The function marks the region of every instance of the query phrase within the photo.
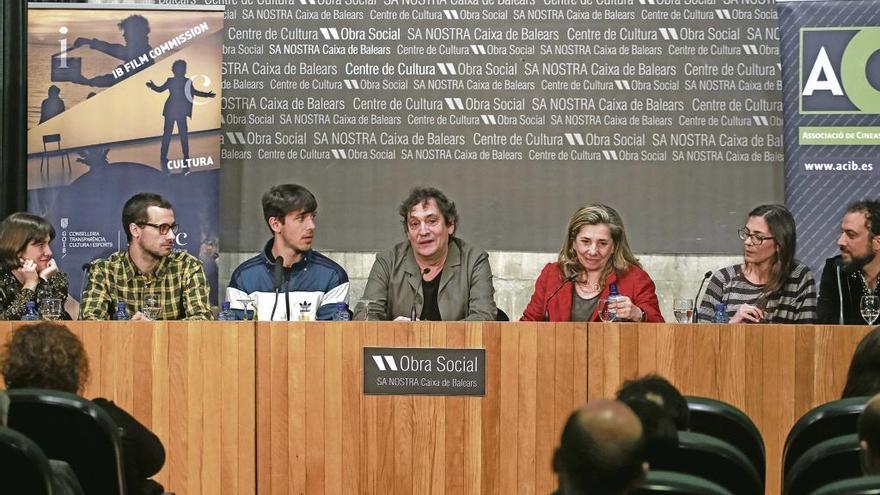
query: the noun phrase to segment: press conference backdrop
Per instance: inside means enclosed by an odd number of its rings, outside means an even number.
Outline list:
[[[365,251],[385,248],[402,234],[395,208],[410,187],[423,183],[440,187],[458,204],[462,218],[459,233],[489,249],[550,252],[558,249],[567,218],[578,205],[599,201],[618,206],[626,222],[634,249],[644,253],[725,253],[740,249],[734,231],[752,206],[782,199],[781,105],[776,13],[770,0],[304,0],[262,3],[227,0],[224,48],[222,234],[225,251],[259,250],[267,235],[260,214],[259,196],[270,186],[284,181],[305,184],[317,194],[320,205],[319,249]]]

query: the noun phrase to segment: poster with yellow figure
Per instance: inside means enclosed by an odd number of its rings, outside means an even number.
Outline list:
[[[28,14],[28,103],[27,140],[28,210],[49,219],[59,233],[53,246],[59,267],[71,276],[70,294],[78,299],[84,269],[88,262],[126,248],[120,211],[127,199],[138,192],[155,192],[167,198],[173,205],[179,229],[174,249],[188,251],[202,260],[212,288],[212,304],[216,304],[217,281],[219,180],[221,151],[221,83],[223,24],[223,7],[178,8],[139,6],[130,9],[122,5],[31,5]]]

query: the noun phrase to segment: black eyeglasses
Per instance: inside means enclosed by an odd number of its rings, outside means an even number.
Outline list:
[[[775,237],[769,236],[765,236],[761,234],[754,234],[750,232],[745,228],[741,228],[737,230],[739,238],[744,241],[749,238],[751,238],[754,245],[760,245],[766,240],[771,239],[775,239]]]
[[[159,224],[155,224],[146,222],[142,222],[137,225],[145,226],[149,226],[157,229],[160,235],[166,235],[170,230],[175,234],[177,234],[179,230],[179,226],[177,223],[171,224],[165,224],[167,223]]]

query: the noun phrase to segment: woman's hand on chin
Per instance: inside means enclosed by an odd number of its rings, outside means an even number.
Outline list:
[[[35,290],[39,279],[35,262],[29,259],[21,259],[22,265],[19,269],[12,270],[12,272],[19,280],[22,283],[23,287],[31,290]]]

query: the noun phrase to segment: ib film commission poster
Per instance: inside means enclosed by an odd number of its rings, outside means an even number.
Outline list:
[[[28,13],[28,210],[47,218],[58,231],[52,246],[59,267],[71,276],[70,293],[78,300],[85,266],[89,261],[128,247],[120,216],[124,202],[137,192],[156,192],[168,198],[174,207],[176,222],[180,225],[175,248],[188,251],[203,261],[211,288],[212,304],[217,304],[218,211],[221,146],[221,72],[223,29],[223,8],[201,7],[195,10],[89,5],[84,6],[31,4]]]

